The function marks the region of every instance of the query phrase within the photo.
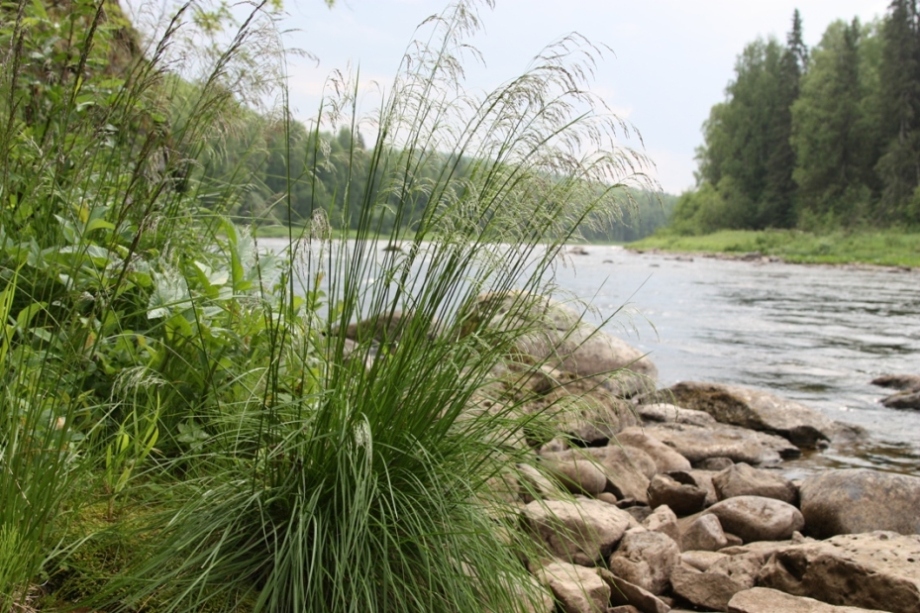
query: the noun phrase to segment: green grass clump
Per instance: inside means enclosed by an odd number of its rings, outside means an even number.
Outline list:
[[[550,429],[548,413],[525,412],[512,389],[541,365],[505,367],[516,341],[541,324],[532,314],[541,295],[553,294],[553,262],[587,219],[603,224],[616,217],[626,182],[639,178],[644,158],[615,144],[627,127],[598,106],[585,84],[599,53],[586,40],[571,36],[539,55],[530,71],[479,99],[464,91],[458,55],[479,23],[476,3],[463,1],[428,23],[428,40],[413,46],[373,121],[378,136],[372,147],[335,152],[345,197],[319,198],[318,177],[328,169],[323,136],[364,125],[353,109],[357,86],[340,83],[310,128],[305,166],[284,167],[286,190],[266,206],[290,207],[293,191],[316,195],[303,230],[285,229],[290,246],[279,254],[264,251],[240,217],[253,193],[244,142],[255,113],[240,101],[262,99],[277,72],[253,62],[279,60],[274,13],[263,3],[221,37],[232,16],[194,3],[181,5],[148,48],[112,4],[75,4],[68,10],[26,0],[2,9],[0,104],[0,378],[0,606],[24,605],[37,582],[48,586],[47,610],[72,604],[114,611],[523,611],[539,597],[523,562],[541,553],[517,529],[516,508],[491,486],[533,459],[526,437]],[[283,108],[276,124],[289,135],[294,121]],[[339,238],[329,220],[351,229],[350,240]],[[357,319],[370,321],[347,340],[344,333]],[[505,298],[481,303],[483,293]]]
[[[699,236],[680,236],[664,233],[629,244],[632,249],[656,249],[675,252],[744,254],[749,253],[759,253],[765,256],[774,256],[793,263],[837,264],[865,264],[902,267],[920,267],[920,234],[891,229],[887,230],[863,230],[837,231],[817,234],[795,230],[768,230],[758,231],[726,230]]]

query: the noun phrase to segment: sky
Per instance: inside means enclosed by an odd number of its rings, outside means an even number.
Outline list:
[[[869,21],[884,14],[889,0],[584,0],[495,0],[494,10],[482,5],[483,32],[470,41],[484,55],[485,67],[470,69],[467,88],[486,91],[523,72],[542,47],[574,31],[613,50],[599,66],[591,89],[641,133],[645,152],[656,166],[648,172],[667,193],[677,194],[694,186],[695,150],[702,143],[701,127],[713,104],[725,99],[725,87],[733,77],[736,58],[747,44],[760,37],[774,36],[784,41],[796,7],[802,15],[806,45],[816,46],[828,24],[838,19]],[[292,29],[285,37],[286,45],[311,53],[316,59],[294,58],[289,65],[291,103],[300,119],[314,116],[326,78],[333,71],[360,68],[361,83],[391,83],[403,54],[423,19],[446,8],[450,0],[337,0],[331,9],[321,0],[286,0],[283,27]],[[364,99],[380,100],[368,84]]]

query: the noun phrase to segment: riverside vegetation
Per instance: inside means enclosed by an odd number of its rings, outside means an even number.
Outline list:
[[[726,100],[713,106],[703,129],[704,143],[698,150],[697,188],[680,195],[668,226],[638,247],[684,251],[759,252],[796,262],[850,263],[857,262],[916,267],[920,262],[917,246],[920,221],[920,69],[920,14],[914,1],[892,0],[885,15],[869,23],[837,21],[828,26],[817,46],[810,50],[803,42],[803,23],[797,10],[784,45],[773,37],[750,42],[736,60],[735,77],[726,87]]]
[[[0,593],[2,610],[211,611],[526,611],[545,597],[520,560],[541,556],[537,542],[519,534],[515,508],[488,484],[536,462],[524,440],[551,438],[553,406],[524,413],[522,391],[541,361],[512,361],[514,344],[541,323],[529,316],[535,296],[553,294],[552,267],[556,255],[584,223],[610,223],[628,206],[628,185],[641,185],[644,156],[615,144],[630,129],[585,92],[599,50],[574,35],[539,54],[531,70],[479,99],[461,87],[464,38],[479,25],[477,3],[460,2],[425,25],[426,43],[413,47],[374,118],[354,114],[355,87],[343,76],[308,129],[295,123],[286,109],[259,112],[277,136],[270,204],[291,219],[295,193],[308,193],[302,233],[289,229],[290,248],[280,256],[261,252],[244,221],[259,222],[264,191],[242,151],[265,157],[253,110],[273,92],[284,99],[283,52],[272,3],[238,5],[176,4],[141,37],[114,1],[17,1],[0,6]],[[507,389],[487,410],[474,410],[500,366]],[[318,176],[341,172],[341,194],[323,194]],[[377,322],[350,339],[343,333],[360,316]],[[331,240],[330,227],[342,221],[356,241]],[[356,142],[366,120],[378,135],[368,147]],[[387,242],[400,242],[402,250],[380,251]],[[482,293],[507,299],[477,302]],[[328,134],[348,134],[333,146]]]

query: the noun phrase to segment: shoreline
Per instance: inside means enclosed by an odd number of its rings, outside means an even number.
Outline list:
[[[671,256],[670,259],[677,261],[692,262],[694,258],[699,258],[746,262],[753,264],[773,264],[778,263],[802,266],[834,268],[848,270],[859,270],[895,273],[915,273],[920,272],[920,266],[914,266],[894,264],[881,264],[865,262],[838,262],[804,261],[776,255],[765,254],[757,251],[745,252],[699,251],[692,250],[666,249],[657,247],[643,248],[623,245],[624,250],[637,255],[650,255]]]

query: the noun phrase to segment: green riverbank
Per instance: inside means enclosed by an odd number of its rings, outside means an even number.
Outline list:
[[[864,264],[899,267],[920,267],[920,232],[884,231],[857,231],[816,234],[797,230],[768,230],[760,231],[724,230],[711,234],[699,236],[656,235],[628,244],[629,248],[637,250],[656,250],[681,253],[712,253],[739,256],[756,253],[794,263],[825,264]]]

